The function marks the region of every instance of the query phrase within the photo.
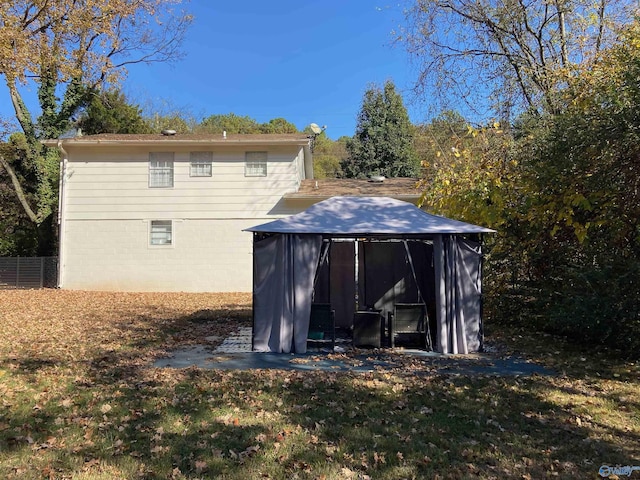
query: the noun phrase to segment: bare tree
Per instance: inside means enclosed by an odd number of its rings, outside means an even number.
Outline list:
[[[398,33],[397,40],[403,43],[419,65],[419,77],[415,87],[418,94],[434,93],[450,107],[463,106],[477,110],[484,106],[501,116],[507,116],[514,110],[528,109],[539,112],[556,112],[559,106],[556,94],[576,68],[614,40],[619,26],[631,20],[637,9],[637,0],[416,0],[406,12],[407,27]]]

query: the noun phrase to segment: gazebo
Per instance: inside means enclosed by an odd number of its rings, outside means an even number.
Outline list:
[[[411,301],[424,303],[434,324],[435,350],[442,353],[469,353],[483,349],[482,314],[482,235],[494,230],[430,214],[409,203],[385,197],[355,197],[345,196],[328,198],[297,214],[247,229],[254,233],[253,246],[254,271],[253,290],[253,350],[258,351],[290,353],[306,353],[312,302],[330,302],[336,311],[336,324],[348,328],[357,309],[373,308],[384,313],[392,310],[396,303]]]

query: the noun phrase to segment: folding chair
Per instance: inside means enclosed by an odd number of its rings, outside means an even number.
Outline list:
[[[389,326],[390,344],[393,349],[397,342],[405,346],[414,346],[432,351],[429,321],[425,305],[421,303],[412,304],[396,303],[393,313],[389,312]]]
[[[330,345],[334,352],[336,335],[335,328],[335,310],[331,309],[331,304],[316,304],[312,304],[310,318],[309,331],[307,337],[307,345],[318,347]]]

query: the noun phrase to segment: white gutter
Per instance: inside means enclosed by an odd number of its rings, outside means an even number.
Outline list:
[[[161,137],[150,139],[125,139],[121,138],[113,139],[104,138],[94,139],[89,136],[69,139],[65,139],[66,145],[84,146],[127,147],[136,147],[140,146],[147,147],[151,146],[168,147],[209,146],[274,146],[293,145],[306,147],[309,140],[297,139],[235,139],[227,137],[227,139],[184,139],[174,139],[170,137]],[[42,140],[43,145],[53,147],[59,145],[59,140],[54,139]]]
[[[65,210],[66,202],[66,183],[68,155],[62,145],[62,140],[58,140],[57,146],[61,154],[59,180],[59,188],[58,197],[59,195],[58,216],[57,220],[58,222],[58,268],[57,287],[62,288],[63,271],[65,264],[65,253],[66,247],[65,243],[66,219],[66,214]]]

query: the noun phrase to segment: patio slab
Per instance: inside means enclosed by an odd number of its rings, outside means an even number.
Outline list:
[[[186,355],[178,351],[174,357],[167,359],[160,359],[154,363],[154,367],[161,367],[184,368],[193,366],[206,369],[237,370],[271,369],[286,370],[312,370],[369,372],[378,369],[392,367],[387,362],[374,360],[365,360],[354,357],[350,359],[332,357],[327,354],[318,353],[308,354],[282,354],[259,352],[217,353],[210,352],[205,353],[198,347],[193,347]]]
[[[205,345],[190,346],[173,352],[171,357],[157,360],[152,366],[159,368],[183,368],[194,367],[206,369],[235,370],[254,370],[258,369],[342,371],[363,372],[394,370],[405,373],[453,375],[524,376],[539,375],[556,375],[554,372],[542,366],[514,357],[500,357],[492,352],[466,355],[446,355],[418,350],[382,349],[368,350],[354,350],[343,353],[319,352],[311,352],[304,354],[289,354],[241,351],[237,349],[238,345],[244,343],[244,349],[248,348],[246,342],[233,341],[228,343],[228,351],[219,347],[214,350]]]

